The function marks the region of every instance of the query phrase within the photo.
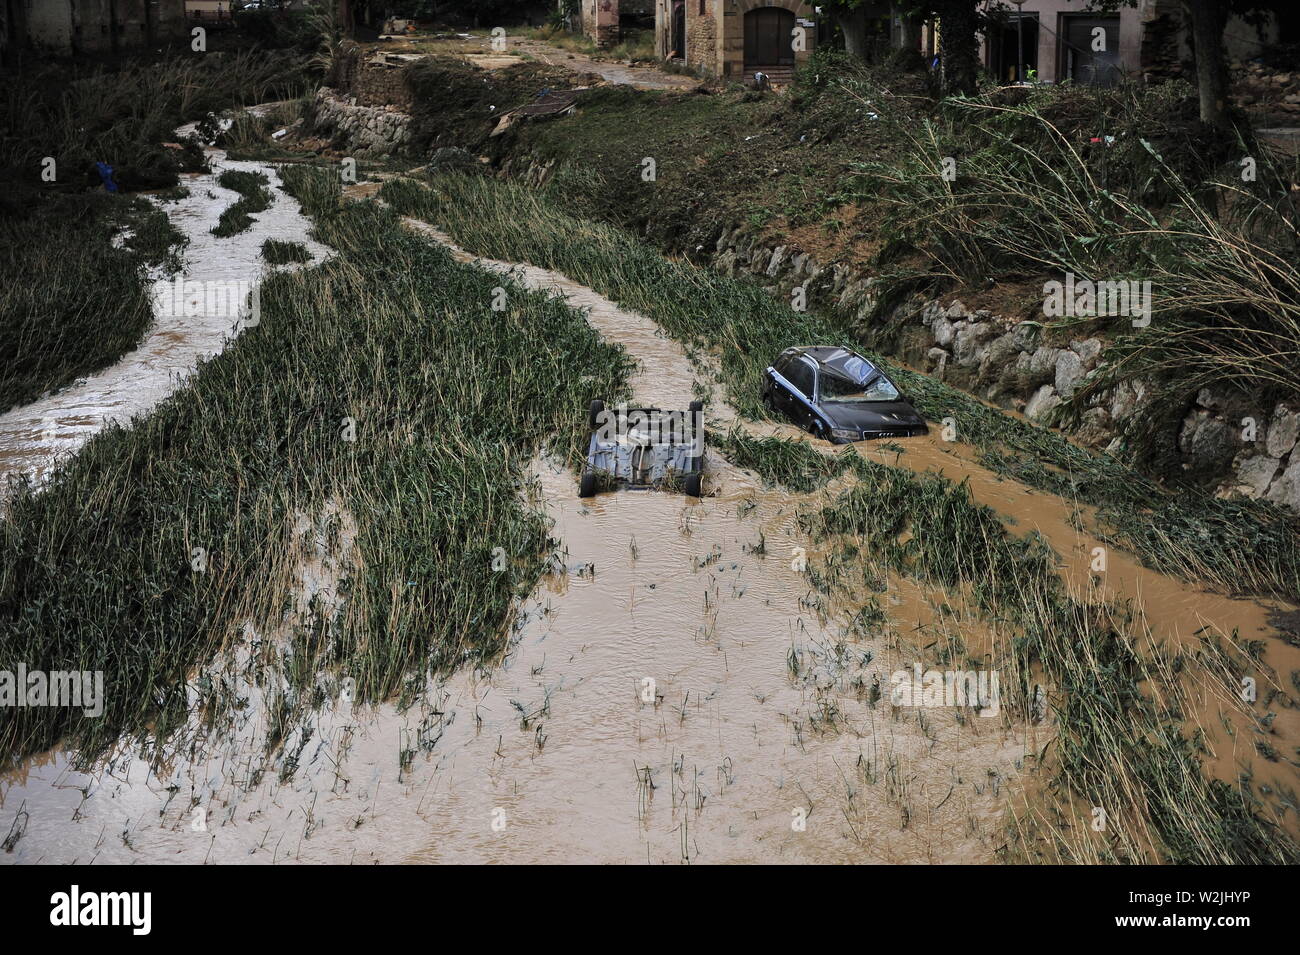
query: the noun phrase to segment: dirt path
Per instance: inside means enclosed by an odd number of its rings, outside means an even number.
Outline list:
[[[547,65],[560,66],[578,73],[596,73],[609,83],[630,85],[636,88],[651,90],[688,90],[700,85],[699,79],[693,76],[668,73],[650,66],[636,65],[593,59],[577,53],[572,53],[537,40],[508,38],[508,51],[520,54],[526,54]]]

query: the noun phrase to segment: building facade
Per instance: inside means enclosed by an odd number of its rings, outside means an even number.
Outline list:
[[[1026,0],[1018,9],[1008,9],[1001,23],[981,38],[983,63],[992,76],[1004,84],[1017,80],[1017,63],[1021,63],[1025,78],[1054,83],[1066,82],[1112,85],[1123,78],[1140,79],[1164,78],[1183,72],[1183,64],[1192,61],[1189,27],[1185,20],[1180,0],[1139,0],[1135,6],[1123,6],[1109,16],[1088,11],[1082,0]],[[1225,49],[1230,59],[1248,59],[1279,39],[1279,22],[1272,16],[1252,24],[1235,15],[1229,19],[1224,36]]]
[[[0,0],[0,50],[8,56],[25,49],[65,55],[115,52],[183,38],[187,32],[185,0]]]
[[[612,47],[620,41],[620,23],[619,0],[581,0],[581,19],[583,32],[593,40],[600,47]]]
[[[788,81],[795,68],[810,56],[815,48],[817,32],[812,5],[801,0],[656,0],[655,17],[656,54],[663,59],[674,59],[717,76],[741,81],[750,80],[756,71],[761,71],[777,82]]]

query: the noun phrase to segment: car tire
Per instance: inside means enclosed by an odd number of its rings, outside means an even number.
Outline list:
[[[597,427],[597,421],[599,416],[604,410],[605,406],[603,401],[598,399],[590,402],[589,409],[589,428],[593,430]]]
[[[686,495],[698,498],[701,496],[702,484],[702,473],[697,472],[686,475],[684,482],[684,491]]]
[[[596,474],[591,471],[584,471],[581,476],[579,494],[579,498],[589,498],[595,496],[597,489],[597,483]]]

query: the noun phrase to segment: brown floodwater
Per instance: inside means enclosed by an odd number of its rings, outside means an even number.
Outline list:
[[[297,769],[288,775],[281,755],[259,776],[254,772],[265,737],[265,686],[249,676],[247,646],[209,668],[232,679],[249,701],[227,734],[207,736],[159,769],[127,750],[83,773],[72,768],[69,753],[48,753],[5,777],[0,826],[25,813],[14,861],[660,861],[990,862],[1001,842],[1003,813],[1027,752],[1037,751],[1047,727],[1026,728],[953,708],[894,708],[887,699],[889,674],[917,659],[910,642],[919,629],[980,625],[934,614],[932,595],[908,581],[894,581],[885,600],[889,621],[868,639],[848,638],[838,609],[811,607],[806,576],[791,563],[800,541],[793,517],[803,498],[763,489],[755,479],[710,453],[708,495],[699,501],[666,492],[624,492],[580,500],[573,474],[541,458],[533,465],[532,495],[554,520],[563,563],[521,605],[508,652],[491,666],[432,681],[417,704],[401,713],[392,705],[354,712],[345,695],[312,716],[312,733],[289,738]],[[694,375],[685,353],[652,324],[555,275],[529,268],[516,272],[524,282],[565,293],[603,334],[624,344],[640,363],[634,397],[672,408],[692,400]],[[884,698],[872,701],[872,681],[885,685]]]
[[[1053,736],[1052,718],[1033,726],[953,707],[894,707],[887,696],[890,674],[921,659],[921,647],[951,637],[969,646],[992,646],[1000,638],[951,596],[891,576],[879,597],[885,620],[863,634],[846,626],[855,603],[819,601],[796,563],[800,547],[814,563],[821,556],[800,535],[795,514],[843,485],[805,496],[776,491],[710,451],[704,498],[628,490],[579,500],[575,474],[544,457],[533,463],[527,495],[552,518],[560,550],[554,568],[519,606],[506,653],[488,665],[430,679],[411,706],[354,707],[345,689],[267,752],[267,715],[276,681],[255,664],[307,614],[306,594],[333,595],[357,555],[350,532],[332,550],[323,529],[331,515],[297,515],[297,537],[321,527],[301,559],[298,602],[276,634],[245,633],[245,640],[196,676],[225,677],[247,701],[220,732],[204,731],[197,718],[166,759],[154,762],[128,747],[82,771],[64,750],[44,754],[0,778],[0,832],[21,829],[11,861],[356,862],[990,862],[1004,842],[1006,809],[1032,780],[1033,758]],[[930,437],[905,440],[901,457],[859,444],[890,463],[969,480],[975,497],[1004,515],[1014,533],[1042,532],[1062,556],[1065,579],[1086,589],[1093,539],[1075,527],[1071,504],[1000,478],[973,462],[973,449]],[[636,400],[684,408],[711,374],[653,324],[559,275],[528,266],[480,262],[567,297],[606,338],[622,343],[640,364],[632,383]],[[1230,600],[1154,573],[1112,549],[1103,585],[1114,596],[1139,600],[1160,636],[1191,641],[1199,626],[1241,627],[1241,635],[1276,641],[1263,603]],[[727,427],[736,414],[716,400],[707,409],[710,424]],[[752,430],[802,436],[792,426],[746,423]],[[408,222],[438,241],[449,241],[426,225]],[[342,514],[348,528],[365,516]]]
[[[1276,599],[1232,597],[1147,568],[1133,555],[1105,543],[1091,530],[1095,525],[1095,508],[1032,489],[977,464],[977,448],[964,443],[944,441],[938,428],[927,435],[901,442],[907,449],[901,456],[864,441],[855,446],[859,453],[888,464],[942,474],[952,480],[967,482],[974,499],[1000,514],[1012,534],[1040,533],[1061,558],[1059,570],[1071,595],[1080,600],[1104,600],[1130,604],[1137,612],[1138,646],[1198,651],[1201,637],[1214,635],[1244,651],[1253,643],[1261,666],[1252,671],[1257,681],[1256,702],[1250,706],[1228,693],[1224,683],[1193,667],[1185,672],[1182,685],[1190,704],[1185,710],[1187,731],[1201,730],[1210,751],[1203,764],[1209,776],[1234,785],[1247,776],[1265,805],[1266,814],[1295,837],[1300,838],[1300,814],[1291,806],[1300,777],[1294,757],[1300,754],[1300,709],[1269,699],[1271,690],[1295,698],[1294,674],[1300,674],[1300,648],[1288,640],[1278,621],[1297,612],[1294,603]],[[748,424],[753,432],[813,441],[805,432],[789,424]],[[1260,753],[1255,741],[1262,740],[1280,755],[1274,760]],[[1104,549],[1105,571],[1093,570],[1098,548]],[[1262,737],[1257,731],[1256,720],[1267,720],[1268,732]]]

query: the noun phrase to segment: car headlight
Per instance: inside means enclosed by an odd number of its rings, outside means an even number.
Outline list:
[[[851,442],[860,439],[860,431],[851,429],[832,429],[831,434],[832,438]]]

